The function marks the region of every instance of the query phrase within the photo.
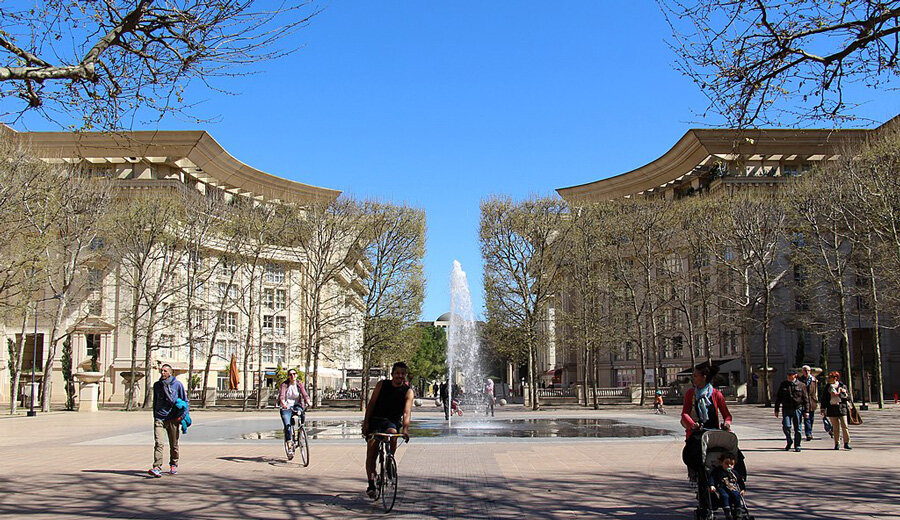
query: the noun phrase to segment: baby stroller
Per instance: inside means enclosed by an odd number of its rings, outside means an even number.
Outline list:
[[[743,458],[738,446],[738,438],[733,432],[724,430],[703,430],[697,433],[700,437],[699,462],[702,462],[702,469],[695,476],[697,483],[697,495],[698,507],[695,513],[695,520],[712,520],[716,518],[715,511],[722,507],[722,502],[717,493],[710,492],[708,481],[713,468],[720,463],[720,458],[723,453],[733,453],[737,460],[734,470],[745,482],[747,476]],[[741,496],[740,515],[734,520],[753,520],[742,497]],[[699,463],[696,468],[700,468]]]

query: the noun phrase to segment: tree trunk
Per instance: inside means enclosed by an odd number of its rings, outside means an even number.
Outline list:
[[[537,391],[535,363],[536,352],[535,351],[534,338],[529,337],[528,342],[529,342],[528,349],[528,368],[529,390],[529,394],[531,402],[531,406],[534,411],[539,410],[538,395]]]
[[[846,309],[845,292],[842,283],[838,282],[839,296],[840,329],[841,339],[840,350],[842,361],[842,380],[846,385],[851,399],[853,395],[853,381],[850,351],[850,342],[849,327],[846,314]]]
[[[25,332],[28,314],[26,308],[23,312],[22,324],[16,345],[16,357],[14,361],[13,373],[11,378],[10,405],[10,414],[15,414],[17,410],[19,394],[18,391],[23,367],[22,367],[25,343]],[[33,341],[32,361],[34,364],[34,347],[36,337]],[[33,392],[33,382],[30,390]]]
[[[126,391],[126,410],[132,410],[134,407],[134,393],[136,369],[138,320],[139,306],[139,296],[136,288],[132,288],[132,293],[131,328],[131,357],[130,364],[129,385]],[[145,381],[146,385],[150,381]]]
[[[63,320],[68,301],[66,296],[61,296],[56,299],[57,305],[53,323],[49,332],[48,339],[45,343],[48,346],[42,379],[42,383],[41,408],[43,412],[49,412],[52,393],[52,371],[58,339],[55,337]]]
[[[874,371],[876,392],[876,396],[879,409],[883,409],[884,401],[882,375],[881,343],[879,302],[874,267],[870,260],[869,265],[870,291],[873,309],[874,345]]]
[[[770,317],[770,292],[767,290],[764,296],[763,325],[763,373],[764,395],[764,403],[766,407],[772,407],[769,374],[769,339]]]
[[[147,409],[152,403],[152,387],[149,383],[151,379],[152,372],[151,368],[152,352],[152,337],[155,326],[154,322],[155,318],[155,311],[151,309],[147,330],[145,335],[144,374],[145,383],[144,388],[144,399],[142,404],[142,408]]]

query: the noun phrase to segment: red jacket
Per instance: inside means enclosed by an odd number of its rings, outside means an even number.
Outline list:
[[[699,419],[696,416],[694,410],[694,388],[692,387],[686,392],[681,416],[681,424],[686,430],[686,435],[689,437],[693,430],[693,428]],[[732,417],[728,409],[723,394],[714,388],[711,397],[717,413],[721,414],[724,423],[731,424]]]

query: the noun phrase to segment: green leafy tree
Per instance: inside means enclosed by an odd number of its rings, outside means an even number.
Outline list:
[[[426,386],[430,381],[441,378],[446,372],[447,338],[443,328],[430,325],[421,328],[419,345],[409,361],[410,373],[410,380],[417,390],[418,395],[424,395]]]

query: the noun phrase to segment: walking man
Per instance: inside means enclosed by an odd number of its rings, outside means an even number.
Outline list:
[[[809,393],[807,387],[797,379],[797,373],[790,372],[786,380],[782,382],[778,389],[775,404],[775,418],[779,416],[779,407],[783,410],[782,426],[787,443],[784,451],[790,450],[793,444],[795,452],[801,452],[801,423],[807,417],[810,406]],[[794,432],[793,443],[791,437],[792,427]]]
[[[809,396],[810,407],[804,419],[804,428],[806,440],[811,442],[815,416],[815,412],[818,407],[818,383],[816,377],[811,372],[811,367],[808,365],[803,365],[801,369],[801,373],[798,378],[807,388]]]
[[[156,478],[162,477],[161,470],[163,463],[164,437],[168,438],[170,453],[170,474],[177,474],[178,457],[178,445],[180,421],[184,412],[178,409],[175,403],[179,398],[187,403],[187,395],[183,385],[172,374],[172,366],[163,363],[160,367],[160,379],[154,383],[153,390],[154,438],[155,443],[153,467],[149,470],[149,474]]]

